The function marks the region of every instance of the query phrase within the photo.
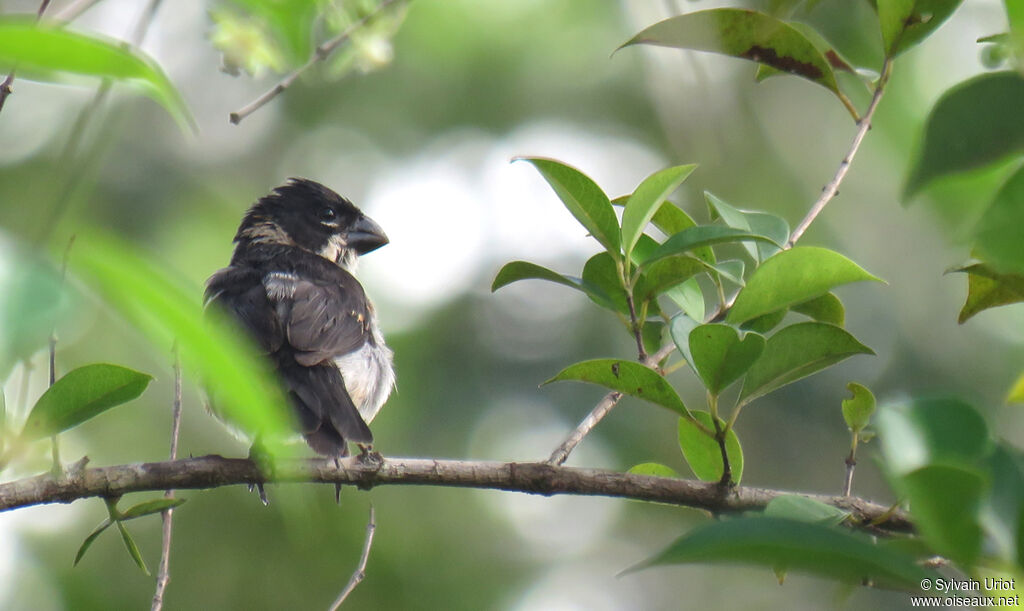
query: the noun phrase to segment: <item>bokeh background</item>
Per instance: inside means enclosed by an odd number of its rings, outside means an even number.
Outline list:
[[[352,199],[387,230],[392,243],[363,260],[359,277],[375,300],[396,359],[399,388],[373,426],[379,448],[385,455],[512,460],[543,459],[602,395],[601,389],[571,384],[537,387],[568,363],[588,358],[631,355],[631,341],[611,315],[561,286],[523,282],[490,294],[490,281],[504,261],[523,258],[571,274],[597,249],[531,166],[509,161],[518,154],[551,156],[581,168],[613,196],[629,193],[645,176],[668,165],[697,162],[700,166],[673,199],[699,220],[708,218],[701,193],[707,189],[737,206],[769,210],[796,224],[833,172],[855,130],[845,110],[821,87],[790,77],[754,83],[752,63],[668,49],[614,49],[643,27],[675,13],[739,2],[621,2],[586,0],[414,0],[393,42],[391,62],[332,82],[312,75],[235,127],[227,116],[267,90],[278,78],[225,75],[210,39],[209,2],[164,2],[143,44],[181,90],[201,130],[185,135],[158,105],[118,87],[84,136],[85,164],[62,159],[61,150],[93,90],[19,81],[0,118],[0,274],[12,275],[16,247],[46,228],[46,251],[57,255],[75,232],[100,227],[131,241],[196,289],[228,260],[236,224],[247,206],[290,176],[313,177]],[[359,556],[369,502],[376,506],[378,529],[365,580],[345,604],[352,609],[817,609],[834,604],[853,609],[900,608],[906,596],[791,575],[781,588],[769,570],[696,566],[664,568],[617,576],[706,517],[696,510],[595,498],[538,498],[509,493],[433,488],[382,487],[369,492],[345,490],[339,507],[329,486],[270,486],[268,508],[241,487],[179,493],[189,501],[176,515],[168,609],[324,609],[346,582]],[[876,351],[770,395],[746,410],[738,429],[746,454],[744,484],[838,493],[849,440],[838,407],[850,379],[869,385],[883,402],[923,393],[957,392],[984,407],[995,431],[1020,441],[1024,419],[1001,400],[1024,358],[1024,315],[1019,307],[991,310],[958,327],[967,279],[942,273],[969,256],[961,238],[998,178],[982,173],[945,181],[905,208],[898,198],[927,110],[944,89],[984,69],[976,38],[1006,30],[1000,1],[970,0],[928,41],[900,59],[873,128],[840,194],[802,241],[838,249],[889,283],[843,287],[848,329]],[[78,544],[106,514],[101,501],[93,500],[0,514],[0,609],[122,609],[147,607],[155,584],[135,567],[115,534],[101,536],[78,567],[71,567]],[[59,327],[58,372],[91,362],[121,363],[157,376],[143,397],[62,436],[66,460],[88,455],[93,466],[163,459],[168,451],[172,383],[170,346],[152,345],[97,300],[85,299]],[[627,398],[573,455],[568,464],[621,469],[656,460],[688,474],[676,441],[676,420],[669,412]],[[880,43],[867,2],[823,0],[800,18],[816,24],[856,64],[880,66]],[[247,450],[204,413],[195,380],[186,380],[181,454],[243,456]],[[104,0],[77,19],[74,28],[126,38],[145,2]],[[3,388],[12,412],[45,390],[45,353],[12,370]],[[855,492],[884,502],[894,500],[872,461],[869,444],[855,480]],[[129,523],[151,568],[159,562],[159,519]],[[47,469],[48,448],[4,471],[5,480]],[[673,375],[685,400],[699,406],[702,395],[685,371]],[[3,12],[34,12],[35,1],[0,2]],[[84,176],[71,193],[61,187],[70,171]],[[749,1],[750,6],[772,11],[779,2]]]

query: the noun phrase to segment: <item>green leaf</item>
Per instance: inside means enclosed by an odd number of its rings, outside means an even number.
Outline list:
[[[902,404],[886,406],[878,412],[877,421],[887,466],[892,473],[901,476],[927,466],[940,465],[974,469],[991,448],[987,426],[983,417],[974,407],[960,400],[952,398],[920,398]]]
[[[983,494],[987,489],[988,483],[980,473],[972,469],[941,465],[930,465],[903,475],[901,479],[901,486],[908,501],[915,526],[936,552],[957,561],[962,566],[969,567],[973,566],[981,550],[982,530],[978,519]]]
[[[701,324],[688,316],[684,314],[679,314],[671,319],[669,326],[670,333],[677,348],[686,361],[695,370],[696,370],[690,348],[689,337],[690,333]]]
[[[956,9],[963,0],[877,0],[877,7],[886,54],[892,58],[919,43],[941,25]]]
[[[507,285],[520,280],[531,279],[545,280],[566,286],[581,291],[601,306],[611,309],[616,309],[610,297],[598,287],[582,279],[571,276],[563,275],[533,263],[522,261],[513,261],[503,266],[496,276],[491,287],[492,292]]]
[[[830,323],[839,326],[843,326],[845,319],[845,310],[841,301],[833,293],[827,293],[802,303],[796,304],[790,307],[790,310],[804,315],[816,321]]]
[[[635,465],[627,471],[631,474],[644,475],[659,477],[663,477],[676,478],[680,477],[676,471],[665,465],[658,463],[649,462]]]
[[[719,262],[709,266],[719,278],[727,280],[739,286],[744,286],[744,280],[743,278],[745,266],[742,260],[728,260]]]
[[[1016,303],[1024,301],[1024,275],[1008,274],[1002,274],[982,263],[974,263],[954,270],[968,273],[968,295],[965,303],[958,316],[958,322],[962,324],[978,313],[987,309]]]
[[[641,183],[629,198],[624,209],[622,219],[622,248],[627,258],[641,235],[652,218],[659,209],[667,196],[677,189],[696,167],[695,163],[664,169],[650,176]]]
[[[1001,188],[975,228],[975,241],[974,250],[978,257],[1000,272],[1024,275],[1024,240],[1020,231],[1024,226],[1024,167],[1017,170]]]
[[[1015,110],[1024,107],[1024,77],[1015,72],[997,72],[983,74],[959,84],[946,91],[930,112],[926,122],[922,144],[914,160],[903,195],[903,200],[908,200],[937,178],[997,163],[1024,152],[1024,114]]]
[[[664,378],[650,368],[636,362],[614,359],[596,359],[577,363],[569,366],[544,384],[560,381],[571,380],[593,383],[625,394],[646,400],[669,409],[685,417],[689,417],[689,412],[676,392]]]
[[[763,212],[743,210],[736,208],[706,190],[704,194],[706,203],[713,218],[719,217],[730,227],[750,231],[768,238],[772,241],[744,242],[743,246],[754,260],[760,262],[770,257],[780,250],[780,246],[788,241],[790,233],[789,225],[784,218]]]
[[[766,341],[764,337],[756,333],[746,333],[742,340],[736,329],[728,325],[716,323],[700,325],[691,331],[688,339],[695,369],[710,393],[717,395],[745,373],[759,357],[765,348]]]
[[[139,503],[124,511],[121,516],[121,519],[128,520],[162,512],[166,510],[175,508],[185,503],[187,499],[167,498],[160,498]]]
[[[663,335],[667,325],[663,322],[659,321],[647,321],[643,326],[641,333],[645,349],[650,354],[654,354],[661,348]]]
[[[79,548],[74,559],[73,566],[76,566],[84,556],[87,551],[102,532],[103,532],[114,523],[111,519],[106,519],[95,529],[88,535]]]
[[[987,471],[991,478],[990,493],[984,500],[984,505],[979,513],[981,522],[990,542],[997,548],[999,557],[1009,562],[1016,562],[1019,555],[1024,552],[1024,548],[1018,547],[1017,541],[1019,534],[1019,523],[1024,505],[1024,457],[1021,452],[1007,443],[1001,441],[989,458]]]
[[[722,8],[688,13],[667,19],[645,29],[623,45],[645,44],[713,52],[750,60],[805,78],[839,94],[839,88],[829,62],[806,37],[790,25],[771,16],[750,10]]]
[[[29,359],[39,350],[44,348],[55,325],[74,310],[66,288],[63,284],[59,273],[50,262],[25,249],[5,249],[4,256],[9,262],[5,273],[0,274],[0,380],[6,380],[14,366],[20,361]]]
[[[782,309],[756,317],[742,324],[740,328],[746,331],[751,331],[762,334],[766,334],[780,324],[785,317],[788,311],[787,309]]]
[[[740,403],[746,403],[788,384],[808,376],[856,354],[875,354],[872,350],[862,344],[844,329],[827,323],[803,322],[783,328],[768,339],[764,351],[748,372],[740,396]]]
[[[570,212],[587,230],[616,260],[620,260],[620,233],[617,219],[607,196],[595,182],[578,170],[555,160],[540,158],[516,158],[531,163],[540,172]]]
[[[598,305],[629,317],[626,291],[622,287],[622,283],[615,260],[609,252],[599,252],[586,262],[582,271],[582,282],[592,288],[593,295],[588,293],[589,297]]]
[[[696,476],[703,481],[716,482],[722,478],[723,468],[720,446],[716,440],[705,433],[693,422],[685,418],[680,418],[678,428],[678,436],[680,448],[689,466]],[[726,434],[726,450],[729,460],[733,481],[738,484],[741,480],[743,471],[743,457],[742,448],[733,428]],[[691,413],[694,418],[712,432],[714,428],[709,412],[696,411]],[[719,419],[719,424],[723,429],[725,423]]]
[[[716,225],[694,226],[668,238],[663,244],[643,261],[641,267],[647,267],[662,259],[690,252],[697,248],[722,243],[741,241],[758,241],[773,242],[770,238],[749,231]]]
[[[641,300],[650,300],[707,270],[707,264],[695,257],[681,256],[675,256],[661,259],[645,268],[635,290],[635,295]]]
[[[820,247],[798,246],[772,256],[758,267],[738,294],[726,318],[727,323],[739,324],[761,315],[797,304],[822,295],[839,285],[866,280],[882,281],[839,253]]]
[[[199,301],[202,291],[197,287],[184,286],[168,273],[166,265],[145,257],[127,245],[113,238],[96,235],[84,236],[80,235],[76,243],[76,255],[70,261],[70,268],[125,320],[137,328],[163,351],[177,341],[184,365],[202,380],[217,408],[241,430],[251,434],[260,434],[266,450],[274,456],[285,456],[296,451],[283,441],[293,435],[291,410],[269,363],[249,341],[235,320],[224,313],[214,310],[203,313]]]
[[[696,226],[696,222],[683,210],[671,202],[666,201],[658,209],[650,221],[668,237],[689,228]],[[633,262],[641,262],[647,258],[654,249],[658,246],[657,242],[647,236],[642,234],[638,243],[633,252]],[[715,256],[710,247],[694,248],[694,255],[708,263],[715,263]],[[612,201],[613,206],[625,206],[629,197],[619,197]],[[646,249],[642,252],[642,256],[636,256],[641,250],[640,245],[647,237],[649,246],[653,244],[655,248]]]
[[[29,441],[47,437],[72,428],[116,406],[139,397],[152,380],[152,376],[119,366],[107,364],[93,364],[74,369],[58,380],[39,398],[26,420],[22,433],[22,439]]]
[[[17,16],[2,16],[0,20],[0,71],[17,70],[19,77],[46,81],[62,80],[56,75],[67,74],[99,77],[141,85],[144,92],[160,104],[181,124],[195,128],[195,124],[181,96],[154,60],[126,43],[78,33],[62,28],[62,23],[44,21],[37,25],[34,19]]]
[[[121,535],[127,551],[140,569],[147,576],[151,576],[139,549],[123,522],[119,520],[116,524]]]
[[[797,22],[789,22],[790,26],[796,29],[808,39],[830,64],[834,71],[842,71],[857,75],[856,70],[849,63],[818,31],[808,24]],[[785,73],[773,67],[762,64],[758,68],[755,78],[758,82],[770,77],[785,74]]]
[[[705,302],[703,292],[696,278],[692,278],[668,290],[664,294],[670,299],[686,314],[692,318],[698,320],[703,320],[706,314],[705,309]]]
[[[783,494],[772,499],[765,508],[764,515],[769,517],[784,518],[804,522],[825,524],[831,526],[838,526],[850,516],[849,512],[844,511],[838,508],[804,496],[792,494]]]
[[[700,563],[760,565],[771,568],[784,567],[790,571],[800,571],[856,584],[868,579],[877,584],[913,589],[924,579],[936,576],[917,565],[914,557],[898,551],[874,545],[867,536],[820,524],[774,517],[752,517],[708,522],[693,529],[656,556],[631,569],[633,571],[653,566]]]
[[[852,392],[852,398],[843,400],[841,409],[845,421],[849,429],[856,434],[865,428],[869,423],[876,406],[876,401],[874,395],[867,387],[851,381],[846,388]]]

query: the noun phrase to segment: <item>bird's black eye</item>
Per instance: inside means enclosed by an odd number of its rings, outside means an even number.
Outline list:
[[[329,207],[325,207],[320,210],[319,215],[319,219],[322,223],[331,225],[336,224],[337,220],[337,214],[334,209]]]

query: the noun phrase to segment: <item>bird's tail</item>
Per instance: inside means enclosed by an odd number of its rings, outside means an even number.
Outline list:
[[[341,374],[333,364],[321,364],[310,367],[302,366],[289,354],[278,354],[278,368],[298,414],[302,432],[308,443],[317,453],[329,456],[347,456],[347,443],[373,444],[373,437],[371,431],[359,413],[347,391]]]

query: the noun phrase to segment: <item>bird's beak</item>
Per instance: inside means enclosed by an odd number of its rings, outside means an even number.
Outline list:
[[[373,251],[389,243],[389,241],[383,230],[378,224],[368,217],[362,215],[352,227],[347,234],[347,245],[355,250],[359,255],[363,255]]]

